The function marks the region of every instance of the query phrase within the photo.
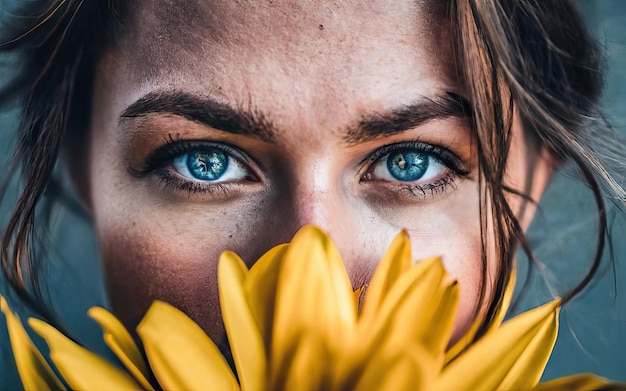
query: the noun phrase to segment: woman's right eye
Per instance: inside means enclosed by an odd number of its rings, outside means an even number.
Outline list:
[[[169,190],[189,196],[198,193],[206,193],[206,200],[219,199],[226,199],[236,196],[246,189],[244,185],[259,181],[256,171],[254,161],[243,151],[236,147],[223,143],[219,143],[202,140],[175,140],[171,136],[167,143],[151,153],[147,157],[141,169],[129,168],[131,175],[138,177],[144,177],[150,175]]]
[[[175,171],[182,176],[193,181],[218,183],[223,182],[242,180],[248,179],[251,176],[247,168],[229,153],[216,148],[207,148],[209,149],[192,151],[182,154],[172,160],[172,166]]]

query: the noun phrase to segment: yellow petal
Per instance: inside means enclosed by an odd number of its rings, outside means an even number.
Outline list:
[[[407,272],[403,273],[400,279],[391,288],[382,304],[376,314],[375,318],[381,322],[385,321],[385,317],[397,307],[399,301],[408,292],[417,290],[420,294],[427,297],[439,287],[442,285],[446,273],[439,257],[432,257],[420,261],[411,267]],[[368,301],[369,290],[366,294],[365,301]]]
[[[85,390],[137,390],[140,386],[129,376],[120,369],[93,353],[77,344],[69,339],[53,327],[40,320],[31,318],[28,325],[45,340],[50,350],[50,356],[63,378],[72,389]]]
[[[221,255],[218,265],[218,281],[221,310],[229,342],[242,390],[260,390],[264,387],[267,376],[266,369],[266,358],[262,335],[249,307],[243,285],[248,271],[243,261],[235,254],[231,252],[225,252]]]
[[[419,294],[411,295],[406,299],[406,303],[393,314],[393,320],[400,325],[395,332],[391,334],[391,342],[400,347],[404,338],[420,341],[426,350],[441,364],[439,360],[443,358],[453,330],[459,301],[459,287],[455,281],[443,287],[433,294],[433,301],[437,303],[425,309],[420,315],[410,308],[417,308],[420,298]]]
[[[516,280],[516,268],[514,264],[511,275],[503,296],[502,302],[496,313],[492,322],[485,334],[486,335],[500,327],[509,309],[514,291]],[[453,360],[464,350],[465,350],[474,339],[477,331],[484,319],[479,316],[473,323],[469,330],[464,334],[462,338],[453,345],[447,352],[444,366],[449,364]]]
[[[494,320],[490,326],[489,330],[486,332],[488,333],[500,327],[508,311],[513,295],[515,289],[516,279],[516,268],[514,263],[509,280],[502,299],[502,302],[495,315]]]
[[[418,295],[409,295],[402,305],[395,311],[390,314],[388,327],[382,331],[384,335],[381,344],[381,349],[393,350],[403,350],[407,343],[418,343],[422,352],[429,355],[429,362],[436,363],[437,368],[441,367],[449,339],[453,329],[456,311],[459,301],[458,284],[452,282],[440,292],[433,293],[433,303],[430,308],[426,308],[423,312],[419,310],[411,310],[411,308],[419,308],[420,300],[424,299]],[[372,354],[378,354],[379,349],[374,348]]]
[[[162,387],[169,390],[235,390],[239,389],[237,382],[228,365],[216,346],[206,335],[199,326],[183,313],[170,305],[156,300],[136,329],[143,343],[148,360],[155,376]]]
[[[251,311],[260,329],[265,342],[266,347],[271,346],[271,338],[276,297],[276,288],[278,281],[278,277],[282,259],[287,249],[288,244],[283,244],[274,247],[267,252],[253,265],[249,271],[244,285]]]
[[[391,287],[395,284],[396,280],[411,266],[411,247],[409,235],[404,229],[395,238],[381,261],[376,268],[371,281],[367,289],[367,293],[364,300],[361,318],[368,322],[374,317]]]
[[[446,273],[439,258],[430,258],[415,265],[400,277],[388,294],[382,307],[371,323],[359,318],[358,329],[358,336],[355,340],[353,350],[347,357],[341,359],[337,366],[337,375],[334,384],[341,384],[343,378],[353,379],[366,363],[376,356],[375,362],[380,356],[393,357],[396,351],[403,351],[412,344],[420,345],[420,355],[427,354],[429,360],[436,368],[433,373],[438,373],[453,329],[458,299],[458,284],[453,281],[446,281]],[[352,388],[353,384],[349,383],[347,388]]]
[[[446,353],[443,366],[447,366],[456,358],[464,352],[473,341],[479,328],[484,321],[483,317],[479,316],[474,320],[472,324],[468,330]]]
[[[426,273],[415,282],[416,288],[408,291],[398,300],[394,310],[388,316],[397,326],[391,335],[390,342],[399,346],[406,340],[419,341],[428,353],[429,351],[436,360],[443,359],[452,332],[459,300],[458,285],[455,281],[445,282],[447,276],[440,261],[433,265],[435,271],[431,273]],[[407,282],[410,285],[410,274],[406,274]],[[402,288],[402,279],[398,285]]]
[[[388,315],[387,320],[380,332],[382,338],[377,338],[383,349],[401,349],[408,343],[419,343],[424,352],[428,353],[433,361],[441,365],[450,336],[453,330],[456,311],[459,300],[459,291],[457,282],[452,282],[432,292],[431,301],[426,297],[426,304],[423,293],[416,289],[407,293],[399,302],[395,310]],[[375,355],[379,348],[370,348]]]
[[[17,368],[24,389],[29,390],[64,390],[64,387],[33,343],[24,329],[20,320],[10,309],[4,297],[0,296],[0,308],[6,318],[7,329]]]
[[[528,389],[533,387],[537,384],[551,353],[556,338],[558,327],[558,316],[560,301],[559,299],[524,313],[510,320],[497,330],[481,339],[444,369],[440,380],[435,388],[443,390],[460,389]]]
[[[574,391],[578,390],[582,391],[591,390],[598,390],[602,389],[607,390],[626,390],[626,384],[612,383],[604,379],[591,374],[577,374],[571,376],[563,377],[539,384],[539,385],[532,390],[537,391]]]
[[[324,358],[330,356],[330,352],[326,350],[326,345],[323,336],[313,330],[311,330],[299,338],[297,346],[293,346],[293,355],[285,364],[283,368],[284,372],[274,377],[270,389],[275,390],[326,390],[331,389],[332,367],[328,365]]]
[[[429,390],[435,374],[436,374],[437,366],[428,353],[422,350],[419,344],[409,344],[400,349],[390,350],[379,352],[376,357],[370,360],[364,372],[358,381],[355,387],[347,387],[343,389],[369,390]]]
[[[413,376],[415,379],[409,381],[420,380],[421,389],[430,389],[424,385],[430,383],[440,371],[446,345],[446,341],[451,333],[453,325],[455,311],[458,301],[458,284],[452,284],[447,287],[441,300],[437,300],[443,309],[433,316],[420,317],[418,312],[410,316],[410,307],[414,302],[409,299],[398,313],[392,313],[375,344],[366,351],[361,353],[361,359],[370,365],[381,366],[379,357],[393,356],[394,352],[406,352],[412,348],[414,352],[412,365],[419,368],[419,372],[408,373],[404,376]],[[422,330],[411,330],[422,321],[431,327],[422,327]],[[374,388],[377,389],[418,389],[416,388]],[[381,378],[392,375],[380,374]],[[410,362],[403,362],[402,365],[408,365]],[[372,356],[377,358],[372,360]]]
[[[386,323],[391,322],[398,325],[392,334],[395,340],[419,340],[434,357],[443,356],[445,347],[452,331],[454,316],[458,304],[457,289],[452,282],[446,282],[447,274],[439,258],[435,257],[420,261],[402,275],[391,289],[371,325],[359,321],[359,329],[375,335],[384,328]],[[441,322],[435,325],[434,321]]]
[[[328,236],[318,228],[311,226],[306,226],[295,235],[283,259],[276,292],[276,302],[271,355],[272,373],[276,373],[278,368],[273,365],[288,360],[287,354],[303,333],[313,330],[322,336],[329,352],[340,352],[354,335],[353,331],[356,323],[356,312],[354,306],[351,284],[338,251]],[[332,366],[331,362],[326,362],[327,366]],[[330,358],[319,358],[325,360]]]
[[[130,334],[122,324],[115,316],[105,309],[101,307],[93,307],[88,310],[88,315],[97,322],[102,328],[104,333],[103,338],[108,347],[115,353],[122,363],[141,385],[144,389],[153,390],[153,388],[148,380],[150,373],[146,365],[142,355]]]

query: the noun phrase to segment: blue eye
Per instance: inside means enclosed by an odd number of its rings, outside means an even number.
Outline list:
[[[219,182],[231,180],[245,179],[249,177],[247,170],[235,159],[226,152],[216,148],[210,148],[206,150],[196,151],[185,153],[172,160],[172,165],[176,171],[184,177],[198,181],[213,182]]]
[[[228,158],[220,151],[215,150],[208,152],[194,152],[187,155],[187,167],[189,171],[196,179],[212,181],[219,179],[226,171],[228,167]]]
[[[387,167],[391,175],[396,179],[402,181],[415,181],[420,179],[428,169],[429,163],[428,155],[414,151],[408,150],[399,150],[389,154],[387,158]]]
[[[379,159],[372,172],[374,179],[378,179],[390,181],[412,182],[429,180],[437,177],[444,173],[448,168],[431,154],[414,148],[400,148],[392,151]]]

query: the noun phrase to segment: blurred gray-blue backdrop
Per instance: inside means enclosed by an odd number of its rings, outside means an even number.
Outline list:
[[[559,336],[555,350],[544,375],[544,379],[580,372],[591,372],[614,379],[626,381],[626,218],[614,212],[611,216],[614,251],[614,263],[607,256],[603,268],[591,287],[564,308],[562,313]],[[530,284],[529,294],[519,304],[516,310],[520,311],[547,301],[554,291],[563,292],[583,275],[592,257],[595,244],[595,212],[593,200],[586,187],[575,180],[566,168],[555,176],[540,203],[540,209],[528,233],[529,239],[535,249],[537,258],[542,262]],[[90,305],[107,305],[102,282],[97,247],[89,222],[61,209],[55,215],[51,240],[54,245],[49,253],[45,271],[49,283],[47,291],[51,306],[58,314],[68,332],[80,342],[102,353],[107,354],[101,339],[100,329],[85,314]],[[580,3],[599,40],[608,49],[610,70],[604,104],[607,117],[622,134],[626,133],[626,109],[623,103],[626,99],[626,0],[581,0]],[[0,110],[0,165],[3,175],[8,168],[7,163],[14,140],[19,101]],[[19,389],[21,384],[17,377],[8,342],[3,317],[0,316],[0,389]],[[19,69],[19,59],[0,56],[0,85],[10,78],[13,70]],[[22,316],[33,315],[26,311],[0,276],[0,294],[6,296],[14,309]],[[17,0],[1,0],[0,5],[0,33],[11,12],[11,6]],[[11,193],[0,207],[0,226],[5,226],[15,194]],[[524,274],[526,262],[524,254],[519,254],[520,275]]]

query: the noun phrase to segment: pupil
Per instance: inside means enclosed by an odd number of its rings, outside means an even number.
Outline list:
[[[225,172],[228,166],[228,160],[223,152],[216,150],[210,150],[205,152],[194,152],[189,155],[187,162],[189,171],[195,178],[203,180],[208,180],[210,181],[219,179]]]
[[[409,150],[401,150],[390,154],[387,160],[387,166],[389,171],[394,178],[401,181],[415,181],[420,179],[427,171],[429,164],[427,154],[417,152]]]

